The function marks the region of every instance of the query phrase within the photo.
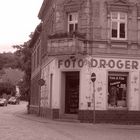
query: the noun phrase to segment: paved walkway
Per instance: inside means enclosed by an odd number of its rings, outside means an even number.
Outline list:
[[[35,114],[28,114],[26,110],[23,111],[19,112],[18,111],[15,115],[18,117],[29,120],[34,121],[41,123],[45,123],[56,124],[67,124],[71,125],[75,124],[74,125],[90,127],[101,128],[106,128],[119,129],[134,130],[140,130],[140,125],[131,125],[127,124],[129,125],[119,124],[103,123],[94,123],[96,124],[91,123],[87,123],[73,122],[69,122],[58,120],[53,120],[41,117]]]

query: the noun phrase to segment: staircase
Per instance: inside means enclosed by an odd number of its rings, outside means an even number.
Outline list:
[[[61,115],[59,119],[56,119],[56,121],[69,122],[79,123],[80,121],[79,119],[78,121],[78,116],[77,115],[69,114],[64,114],[62,115]]]

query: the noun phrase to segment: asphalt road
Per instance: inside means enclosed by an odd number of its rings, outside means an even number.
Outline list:
[[[123,125],[103,124],[95,124],[75,123],[55,121],[54,121],[41,118],[34,115],[28,115],[26,112],[26,107],[27,103],[21,101],[20,105],[9,105],[6,107],[0,107],[0,140],[140,140],[140,126],[138,125]]]

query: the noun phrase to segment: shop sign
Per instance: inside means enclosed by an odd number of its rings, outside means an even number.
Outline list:
[[[125,69],[130,70],[128,69],[138,70],[139,66],[139,62],[135,60],[131,60],[127,59],[128,60],[120,59],[105,59],[101,58],[101,59],[92,58],[88,60],[81,59],[77,59],[71,60],[72,59],[61,60],[63,59],[58,60],[58,68],[63,68],[61,67],[69,68],[73,68],[77,67],[82,68],[83,66],[88,64],[88,66],[89,64],[91,68],[108,68],[112,69],[114,68],[121,69]]]
[[[77,67],[82,68],[83,67],[85,62],[84,61],[83,59],[79,59],[79,60],[74,59],[72,60],[68,59],[66,60],[58,60],[58,68],[61,68],[62,66],[66,68],[70,68],[70,67],[74,68]]]

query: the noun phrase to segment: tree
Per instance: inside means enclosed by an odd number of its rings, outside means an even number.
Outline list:
[[[13,95],[14,96],[16,92],[15,89],[15,85],[14,85],[10,82],[3,82],[1,83],[0,84],[0,96],[1,96],[5,93],[8,95]]]
[[[0,70],[2,70],[4,68],[9,68],[7,67],[15,68],[17,65],[17,63],[15,55],[12,53],[0,53]]]
[[[14,53],[16,58],[17,64],[17,68],[22,69],[20,70],[24,71],[25,74],[23,78],[22,85],[20,82],[19,87],[21,90],[21,96],[28,97],[28,96],[30,93],[30,87],[31,71],[31,48],[29,46],[29,41],[27,42],[22,45],[18,45],[12,46],[17,49],[15,53]]]

